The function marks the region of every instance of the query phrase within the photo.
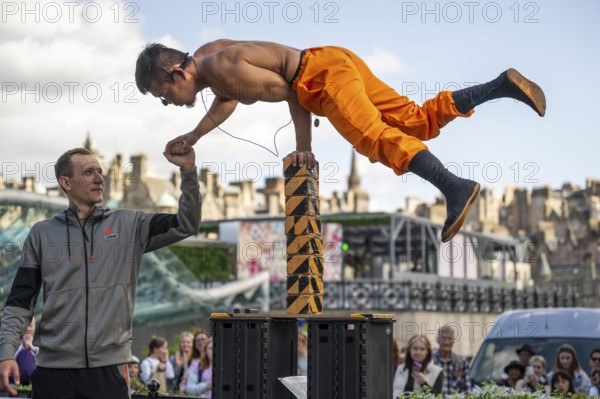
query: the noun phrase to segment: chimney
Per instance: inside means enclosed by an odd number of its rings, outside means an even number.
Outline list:
[[[35,181],[35,176],[33,175],[28,175],[23,178],[23,189],[28,192],[32,192],[34,191]]]
[[[128,180],[127,178],[129,184],[137,184],[142,182],[147,172],[147,158],[145,154],[139,154],[140,155],[131,156],[130,166],[129,164],[127,169],[128,171]]]

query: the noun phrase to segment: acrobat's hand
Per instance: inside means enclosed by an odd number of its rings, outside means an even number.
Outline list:
[[[187,172],[192,170],[196,168],[195,161],[195,152],[193,148],[191,148],[187,151],[182,154],[177,152],[165,152],[164,155],[168,161],[175,165],[180,167],[181,170]],[[175,149],[179,146],[174,146]]]
[[[310,151],[300,151],[296,150],[287,155],[292,158],[293,164],[295,166],[297,165],[302,166],[306,163],[309,169],[313,169],[316,165],[315,155]]]
[[[0,392],[7,392],[12,396],[16,396],[17,392],[14,388],[10,386],[9,381],[9,376],[12,375],[14,380],[15,384],[20,384],[20,378],[18,366],[15,360],[8,359],[6,360],[0,361]]]
[[[192,132],[190,132],[185,134],[181,135],[174,139],[168,142],[163,153],[167,153],[175,155],[183,155],[189,151],[193,145],[195,145],[199,138]]]

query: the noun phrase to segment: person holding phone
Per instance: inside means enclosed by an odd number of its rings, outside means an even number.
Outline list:
[[[546,386],[548,382],[546,375],[547,369],[547,365],[546,361],[544,357],[539,355],[535,355],[530,358],[529,366],[526,367],[525,375],[523,379],[519,380],[516,385],[516,389],[522,389],[524,388],[534,392],[538,389],[539,386]]]
[[[409,396],[411,392],[420,392],[428,389],[432,393],[437,395],[442,393],[444,382],[443,369],[432,362],[432,347],[430,342],[425,335],[415,335],[408,342],[405,361],[396,370],[393,383],[393,399]]]

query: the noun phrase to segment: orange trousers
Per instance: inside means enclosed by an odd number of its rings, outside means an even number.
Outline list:
[[[361,154],[367,156],[371,162],[379,162],[393,169],[397,176],[406,173],[410,162],[414,155],[427,147],[422,141],[431,139],[439,135],[440,129],[457,116],[470,116],[474,111],[462,115],[456,108],[450,91],[439,92],[436,97],[419,106],[384,83],[375,76],[363,60],[349,50],[338,47],[316,47],[305,50],[292,84],[300,104],[315,115],[326,116],[339,133]]]

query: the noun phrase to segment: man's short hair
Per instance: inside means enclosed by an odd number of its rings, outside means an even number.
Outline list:
[[[142,94],[146,94],[150,88],[152,82],[159,84],[171,80],[171,67],[176,64],[181,64],[186,60],[187,54],[181,51],[167,47],[158,43],[149,43],[139,55],[136,64],[135,78],[137,87]]]
[[[74,176],[74,164],[71,160],[72,156],[77,154],[84,155],[93,155],[90,151],[84,148],[79,147],[67,151],[60,156],[55,165],[55,176],[58,183],[61,176],[65,176],[71,178]],[[66,190],[62,190],[67,194]]]
[[[77,154],[84,155],[93,155],[89,150],[79,147],[81,148],[75,148],[67,151],[60,156],[55,165],[55,175],[57,180],[62,176],[70,177],[74,177],[74,164],[71,160],[72,156]]]
[[[456,328],[449,324],[445,324],[438,329],[438,337],[441,336],[451,338],[452,340],[456,339],[457,331],[456,333]]]

